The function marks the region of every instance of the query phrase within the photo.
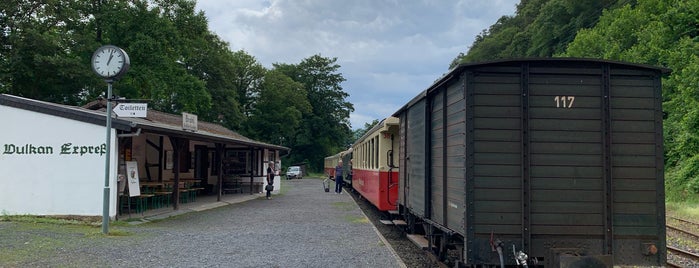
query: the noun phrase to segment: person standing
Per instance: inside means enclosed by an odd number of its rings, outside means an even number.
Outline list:
[[[343,180],[342,172],[343,172],[342,164],[343,164],[341,160],[340,160],[335,168],[335,190],[336,194],[342,194]]]
[[[275,176],[273,165],[274,167],[274,163],[270,161],[268,165],[267,172],[267,182],[268,186],[265,187],[266,193],[266,197],[268,200],[271,199],[271,193],[273,190],[274,175]]]

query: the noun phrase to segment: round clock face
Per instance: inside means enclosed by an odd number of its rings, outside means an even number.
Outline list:
[[[95,51],[92,57],[92,67],[95,72],[102,77],[107,78],[115,78],[122,75],[128,68],[130,63],[128,56],[123,50],[115,46],[107,45],[99,48]]]

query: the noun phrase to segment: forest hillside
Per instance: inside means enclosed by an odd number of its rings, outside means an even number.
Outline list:
[[[451,63],[452,67],[460,63],[509,58],[536,57],[574,57],[597,58],[652,65],[671,69],[672,73],[663,79],[663,89],[665,172],[667,200],[699,202],[699,1],[669,0],[620,0],[616,1],[570,0],[522,0],[513,16],[503,16],[493,25],[479,35],[466,53],[460,55]]]

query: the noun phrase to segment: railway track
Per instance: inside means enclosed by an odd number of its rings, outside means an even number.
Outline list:
[[[672,226],[668,224],[667,226],[666,224],[667,229],[670,230],[678,232],[691,237],[696,240],[699,240],[699,234],[694,233],[690,231],[682,229],[678,227],[674,226]]]
[[[699,262],[699,254],[694,253],[683,250],[675,247],[670,246],[666,246],[669,253],[675,254],[682,257],[693,261],[694,262]],[[668,262],[668,266],[677,267],[686,267],[686,265],[684,265],[676,264]]]
[[[695,265],[699,264],[699,254],[680,248],[671,245],[667,245],[667,252],[680,258],[668,258],[667,265],[669,267],[695,267]],[[682,236],[694,241],[699,241],[699,234],[690,231],[699,229],[699,224],[691,221],[670,216],[668,218],[680,223],[677,225],[667,223],[666,227],[669,232],[680,234]],[[686,227],[681,227],[678,225],[688,226],[692,230],[683,229]]]
[[[699,228],[699,223],[698,223],[684,219],[679,218],[671,216],[670,216],[667,218],[681,222],[692,225],[698,228]]]

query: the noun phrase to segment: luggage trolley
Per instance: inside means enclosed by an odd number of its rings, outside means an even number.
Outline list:
[[[323,180],[323,187],[325,192],[329,192],[329,178],[327,178]]]

